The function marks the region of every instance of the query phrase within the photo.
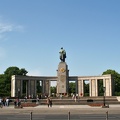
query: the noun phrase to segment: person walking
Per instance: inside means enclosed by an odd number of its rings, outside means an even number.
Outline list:
[[[50,107],[52,107],[52,100],[53,99],[49,98]]]
[[[6,105],[8,108],[9,104],[9,100],[10,99],[6,98]]]
[[[48,108],[50,105],[50,100],[48,96],[47,98],[47,102]]]
[[[7,105],[5,104],[6,102],[6,98],[3,98],[2,101],[3,106]]]

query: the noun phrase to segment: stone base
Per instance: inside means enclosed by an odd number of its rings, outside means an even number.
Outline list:
[[[57,75],[58,78],[57,83],[57,94],[64,94],[68,92],[68,74],[69,76],[68,71],[69,73],[68,67],[66,63],[67,62],[60,62],[58,66]]]

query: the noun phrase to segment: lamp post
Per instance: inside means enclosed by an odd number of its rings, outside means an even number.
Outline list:
[[[20,100],[19,102],[20,96],[20,89],[18,87],[18,99],[17,104],[19,108],[20,105]]]
[[[103,93],[104,91],[103,100],[103,107],[105,107],[105,93],[106,89],[107,88],[103,87]]]

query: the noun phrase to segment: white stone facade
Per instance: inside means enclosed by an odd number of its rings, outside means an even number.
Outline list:
[[[76,81],[76,94],[77,94],[82,97],[84,96],[84,80],[88,80],[89,82],[89,96],[92,97],[96,96],[97,98],[98,94],[98,82],[99,80],[103,80],[103,85],[106,89],[105,92],[105,96],[113,96],[114,94],[114,81],[111,75],[103,75],[99,76],[69,76],[67,80],[68,81]],[[51,94],[50,91],[50,81],[58,81],[58,77],[52,76],[54,77],[47,76],[49,77],[45,76],[17,76],[13,75],[11,79],[11,96],[13,97],[17,96],[18,92],[18,89],[20,89],[20,95],[22,95],[23,87],[23,80],[27,82],[27,86],[26,89],[27,95],[31,95],[32,97],[32,95],[36,96],[36,82],[37,80],[41,80],[42,82],[42,93],[50,95]],[[62,92],[67,92],[63,90]],[[68,82],[67,83],[68,85]]]

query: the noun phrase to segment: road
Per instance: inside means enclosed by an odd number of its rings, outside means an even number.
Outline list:
[[[47,108],[47,106],[40,106],[33,108],[34,107],[29,107],[20,109],[16,109],[13,107],[5,107],[0,109],[0,120],[107,120],[106,117],[108,114],[108,120],[120,120],[120,105],[114,105],[110,106],[110,108],[93,107],[85,106],[86,105],[80,106],[76,106],[70,105],[72,106],[54,106],[51,108]],[[31,118],[33,119],[30,119]],[[69,118],[71,119],[68,119]]]
[[[45,114],[41,114],[37,115],[39,114],[34,114],[32,115],[32,119],[31,118],[29,114],[3,114],[5,115],[0,115],[0,120],[63,120],[68,120],[68,116],[67,114],[47,114],[49,115]],[[104,114],[81,114],[83,115],[79,114],[73,114],[75,115],[70,115],[70,119],[69,120],[106,120],[106,115]],[[108,116],[108,120],[120,120],[120,114],[112,114]]]

